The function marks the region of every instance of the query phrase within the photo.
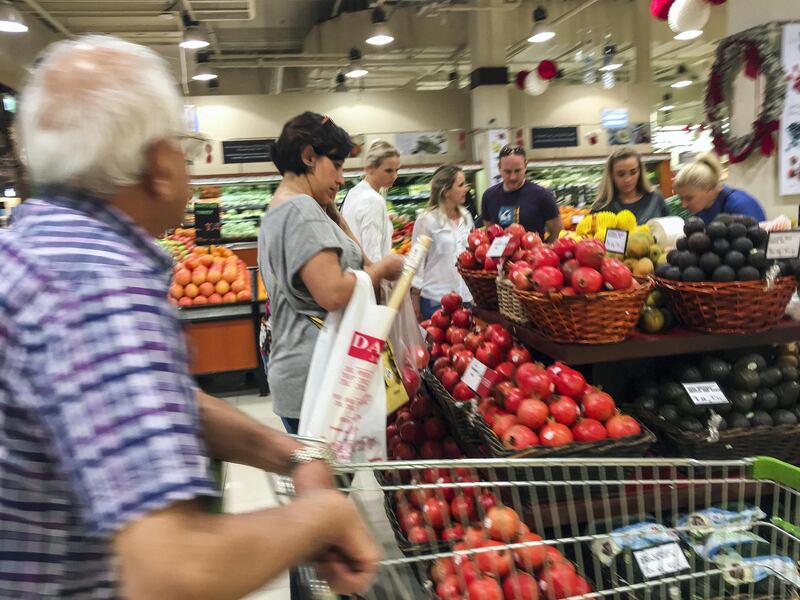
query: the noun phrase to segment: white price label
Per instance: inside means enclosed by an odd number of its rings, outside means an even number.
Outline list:
[[[422,339],[426,341],[428,337],[428,333],[427,330],[420,325],[418,325],[422,338]]]
[[[488,368],[487,366],[476,359],[472,359],[467,369],[462,377],[462,382],[473,391],[477,392],[480,386]]]
[[[576,225],[578,224],[582,221],[585,216],[586,215],[574,215],[571,220],[572,225]]]
[[[628,231],[620,229],[615,229],[611,228],[606,231],[605,243],[606,251],[619,254],[625,254],[628,237]]]
[[[678,544],[674,542],[667,544],[634,552],[634,556],[645,578],[650,579],[658,578],[685,570],[690,568],[686,557]]]
[[[769,233],[766,254],[766,258],[770,260],[777,259],[792,259],[800,257],[800,231],[788,231],[782,232],[774,231]]]
[[[730,402],[725,395],[716,382],[702,382],[700,383],[684,383],[682,384],[694,404],[698,406],[730,404]]]
[[[501,236],[494,239],[486,255],[493,258],[498,258],[502,257],[508,244],[511,240],[511,236]]]

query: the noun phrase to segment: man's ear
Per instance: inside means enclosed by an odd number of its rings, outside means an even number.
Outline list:
[[[175,150],[167,140],[159,140],[150,147],[146,154],[146,161],[144,177],[144,183],[153,198],[160,202],[169,202],[174,198],[172,183],[175,175],[173,171],[175,162],[174,157]]]

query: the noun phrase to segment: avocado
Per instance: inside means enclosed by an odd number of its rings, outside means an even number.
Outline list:
[[[751,240],[756,248],[763,248],[766,246],[768,239],[768,232],[757,225],[748,227],[747,233],[747,237]]]
[[[682,415],[698,417],[702,416],[706,414],[706,407],[695,405],[687,393],[677,401],[676,406],[679,411]]]
[[[747,237],[739,237],[741,238],[734,239],[731,244],[731,248],[740,252],[745,255],[749,254],[750,251],[754,249],[754,245],[752,241]]]
[[[705,252],[700,256],[699,263],[699,267],[704,270],[707,275],[711,277],[716,269],[722,264],[721,258],[716,254],[712,252]]]
[[[762,410],[756,410],[750,420],[753,427],[762,427],[766,426],[771,427],[775,424],[770,414]]]
[[[730,414],[733,410],[732,404],[729,403],[725,404],[714,405],[712,408],[713,411],[719,414],[724,416]]]
[[[685,389],[680,384],[673,381],[664,381],[659,385],[658,396],[659,403],[668,404],[676,404],[678,400],[686,395]]]
[[[728,231],[727,236],[730,241],[732,241],[742,237],[745,237],[747,233],[747,228],[744,224],[736,222],[738,223],[733,223],[728,226]]]
[[[668,264],[674,266],[678,266],[678,250],[670,250],[667,254],[667,260]]]
[[[682,272],[679,266],[670,266],[665,272],[665,278],[671,280],[678,281],[682,281]]]
[[[733,368],[734,370],[741,369],[746,369],[754,371],[760,371],[767,368],[767,361],[761,354],[754,352],[749,352],[746,354],[742,355],[739,359],[734,362]]]
[[[728,425],[729,429],[741,429],[739,428],[747,429],[751,428],[750,422],[744,414],[737,412],[732,412],[724,419]]]
[[[690,236],[694,233],[701,232],[705,232],[705,223],[701,218],[693,216],[686,220],[684,224],[684,233],[686,237]]]
[[[761,274],[757,268],[748,265],[746,265],[737,270],[737,281],[756,281],[761,278]]]
[[[712,220],[720,222],[726,225],[726,227],[731,224],[734,220],[732,216],[726,213],[720,213]]]
[[[650,379],[645,378],[641,379],[637,379],[634,384],[634,388],[638,396],[651,396],[656,397],[658,394],[658,384]]]
[[[761,385],[765,387],[771,388],[779,384],[782,380],[782,374],[780,369],[776,367],[769,367],[760,373],[761,381]]]
[[[672,265],[667,264],[663,264],[657,266],[654,272],[656,277],[663,278],[667,278],[668,272]]]
[[[673,327],[675,323],[675,318],[673,314],[670,309],[666,307],[659,308],[663,316],[664,324],[661,331],[666,331]]]
[[[682,272],[682,280],[688,282],[701,282],[706,280],[706,274],[704,270],[697,266],[687,266]]]
[[[712,245],[712,249],[715,253],[721,257],[723,257],[727,254],[730,249],[730,243],[726,238],[721,238],[713,241]]]
[[[711,240],[709,236],[702,232],[697,232],[688,237],[688,249],[694,253],[701,254],[711,249]]]
[[[787,263],[789,267],[789,272],[795,276],[800,278],[800,259],[790,259]]]
[[[676,366],[672,371],[674,378],[680,383],[697,383],[703,381],[703,376],[701,370],[694,365],[682,364]]]
[[[758,221],[755,218],[748,215],[739,214],[732,215],[734,221],[742,224],[748,229],[753,226],[758,225]]]
[[[660,418],[670,423],[677,423],[681,417],[679,412],[675,406],[671,404],[662,404],[658,409],[658,414]]]
[[[655,398],[651,396],[641,396],[634,401],[634,405],[637,411],[655,413],[658,408],[658,404]]]
[[[732,249],[727,253],[723,259],[723,263],[729,266],[735,270],[739,269],[745,265],[746,259],[744,255],[740,252]]]
[[[766,251],[759,249],[753,249],[747,256],[747,261],[749,265],[757,269],[762,270],[766,269],[769,265],[769,262],[766,257]]]
[[[704,356],[700,364],[700,369],[704,379],[707,381],[711,381],[722,382],[727,378],[731,370],[731,365],[725,360],[712,356]]]
[[[779,409],[772,412],[772,416],[773,420],[776,425],[787,425],[794,426],[798,424],[798,419],[796,415],[792,412],[788,410],[783,409]]]
[[[706,234],[713,240],[721,239],[726,238],[727,234],[727,227],[725,224],[718,221],[712,221],[706,228]]]
[[[684,237],[677,239],[676,242],[675,249],[679,252],[688,250],[688,238]]]
[[[726,420],[722,419],[718,424],[716,429],[720,432],[726,431],[729,428]]]
[[[760,388],[757,393],[755,401],[755,406],[760,409],[765,411],[770,412],[778,408],[778,395],[769,388]]]
[[[747,369],[734,367],[729,378],[730,385],[736,389],[748,392],[756,392],[760,386],[760,379],[759,375],[756,371]]]
[[[798,421],[800,422],[800,406],[797,406],[789,410],[797,417],[798,417]]]
[[[687,251],[680,251],[677,258],[678,266],[683,270],[690,266],[697,266],[699,262],[699,257],[695,254],[690,251],[686,250]]]
[[[683,431],[694,433],[699,433],[703,431],[704,427],[700,420],[695,417],[687,416],[688,417],[683,417],[679,420],[678,425]]]
[[[712,281],[717,282],[730,282],[735,281],[736,277],[736,273],[733,268],[727,265],[721,265],[713,272],[712,277]]]
[[[779,366],[782,377],[782,381],[797,381],[800,376],[797,368],[792,366],[787,365],[780,367]]]
[[[790,264],[789,261],[781,260],[776,263],[779,268],[779,275],[777,275],[781,277],[790,276],[794,276],[794,273]],[[761,270],[764,270],[768,267],[764,267],[766,268]]]
[[[732,389],[725,392],[726,396],[730,401],[734,411],[745,414],[751,411],[754,407],[755,393]]]
[[[797,381],[789,381],[778,384],[773,389],[778,398],[778,407],[783,408],[790,408],[798,404],[798,400],[800,397],[800,383]]]

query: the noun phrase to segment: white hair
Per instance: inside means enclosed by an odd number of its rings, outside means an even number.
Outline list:
[[[109,36],[89,35],[80,38],[54,43],[45,50],[22,94],[18,119],[22,155],[33,185],[66,185],[101,195],[109,195],[120,189],[138,183],[145,168],[146,151],[153,143],[184,131],[182,102],[176,84],[165,61],[150,49]]]

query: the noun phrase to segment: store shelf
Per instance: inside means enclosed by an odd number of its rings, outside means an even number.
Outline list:
[[[225,305],[201,306],[182,309],[179,311],[181,320],[187,322],[192,322],[213,320],[232,319],[240,318],[252,315],[252,302]]]
[[[605,166],[607,158],[577,158],[574,159],[532,160],[528,162],[527,170],[544,168],[561,167],[575,167],[598,166]],[[642,163],[656,163],[671,159],[670,154],[650,154],[648,155],[642,155]]]
[[[592,345],[556,343],[535,331],[507,320],[498,312],[477,308],[473,310],[477,317],[489,323],[502,323],[525,345],[556,360],[575,366],[639,359],[718,351],[792,342],[800,339],[800,322],[786,319],[773,329],[763,332],[745,335],[729,334],[708,334],[677,327],[667,333],[654,335],[636,331],[625,341],[613,344]]]

